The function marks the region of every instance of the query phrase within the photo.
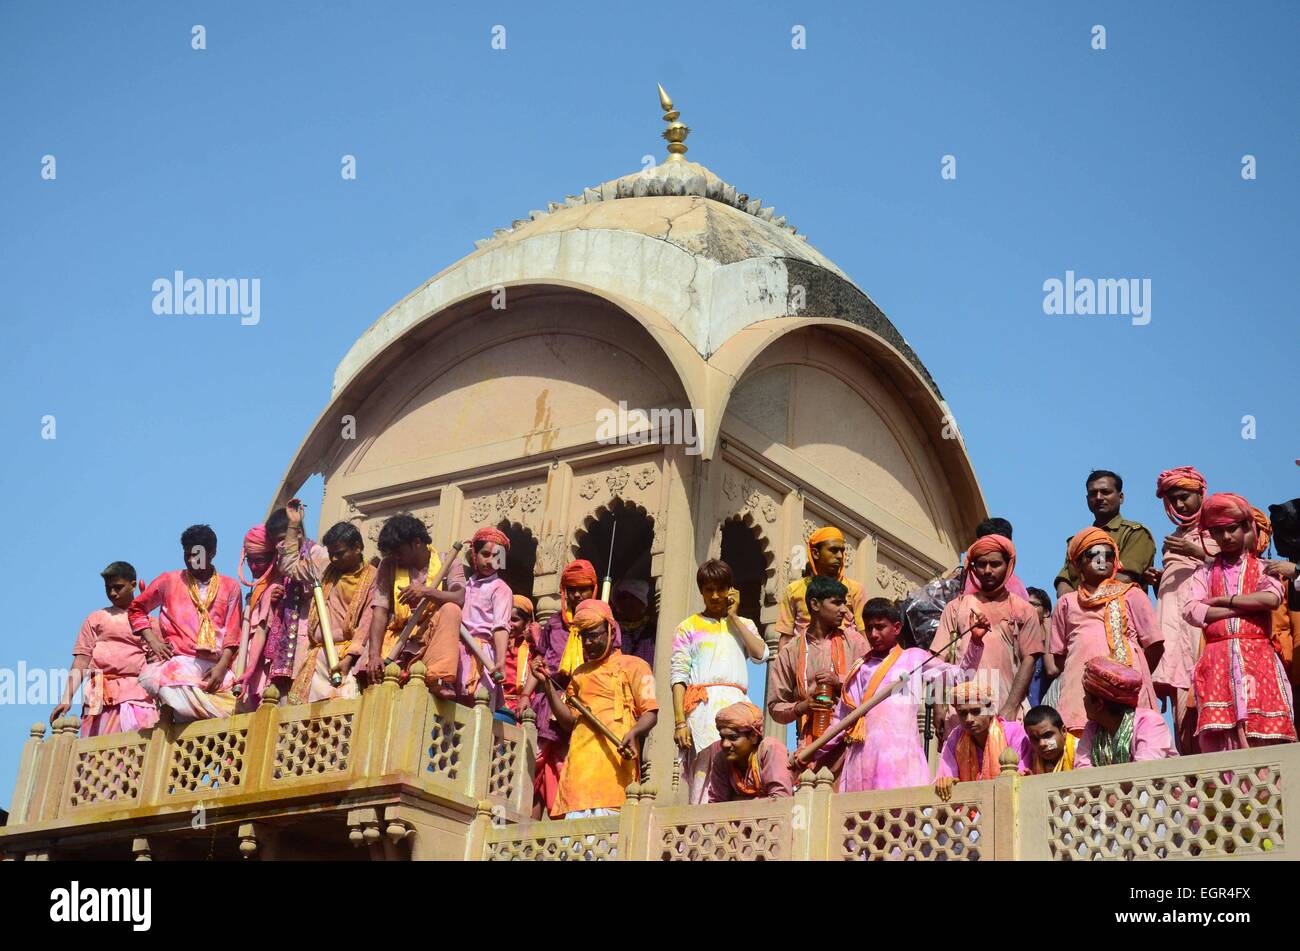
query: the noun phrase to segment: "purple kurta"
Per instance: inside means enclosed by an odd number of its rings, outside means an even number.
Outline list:
[[[921,687],[939,682],[955,683],[970,679],[975,670],[935,660],[912,676],[907,686],[882,701],[866,714],[864,743],[847,743],[847,753],[837,789],[842,792],[924,786],[930,784],[930,773],[917,723],[918,711],[925,698]],[[866,699],[866,689],[886,657],[868,654],[850,680],[835,713],[837,719],[847,715],[857,704],[850,701],[850,696],[860,703]],[[887,691],[907,674],[918,670],[932,655],[920,648],[905,649],[882,679],[878,692]],[[827,747],[840,746],[844,736],[842,732]]]
[[[1177,756],[1169,729],[1162,715],[1156,711],[1140,707],[1136,709],[1131,751],[1131,763],[1161,759]],[[1093,741],[1098,728],[1096,724],[1089,721],[1076,748],[1074,764],[1075,770],[1092,766],[1091,755]]]

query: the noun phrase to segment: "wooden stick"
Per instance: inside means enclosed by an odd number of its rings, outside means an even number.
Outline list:
[[[832,723],[823,734],[816,739],[808,746],[796,751],[793,758],[800,763],[806,763],[834,737],[853,725],[875,707],[908,683],[913,675],[919,672],[969,632],[969,629],[957,633],[949,642],[937,651],[924,647],[931,655],[918,667],[903,674],[901,678],[885,690],[878,690],[871,698],[866,698],[856,707],[842,718]]]
[[[404,627],[389,656],[384,658],[385,664],[394,662],[400,657],[410,637],[419,624],[424,610],[430,603],[428,599],[421,599],[413,610],[410,618]],[[451,552],[444,558],[440,573],[433,585],[435,589],[441,587],[455,559],[464,546],[463,541],[457,540],[453,545]]]
[[[627,754],[622,753],[624,741],[617,737],[609,727],[605,724],[588,708],[575,697],[570,696],[566,699],[578,710],[579,714],[586,718],[596,730],[610,740],[625,758],[629,758]],[[554,685],[554,679],[547,673],[543,678]]]
[[[504,674],[491,661],[476,638],[462,627],[459,632],[462,641],[482,666],[484,670],[493,669],[493,682],[498,683],[504,682]]]

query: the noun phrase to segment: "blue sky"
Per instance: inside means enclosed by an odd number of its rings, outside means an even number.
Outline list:
[[[955,410],[991,510],[1015,522],[1022,578],[1045,587],[1059,565],[1065,537],[1088,522],[1081,480],[1092,466],[1115,468],[1127,479],[1125,512],[1163,535],[1168,524],[1153,493],[1158,471],[1185,463],[1261,505],[1300,495],[1300,424],[1286,383],[1295,365],[1297,212],[1297,6],[1285,3],[872,4],[786,3],[672,4],[645,6],[498,4],[0,4],[0,274],[5,337],[2,492],[10,507],[0,566],[21,612],[0,640],[0,668],[67,666],[79,621],[103,600],[98,570],[123,557],[151,576],[174,566],[180,528],[208,520],[222,538],[218,567],[231,570],[239,535],[261,516],[297,444],[327,399],[334,365],[380,313],[499,226],[663,154],[654,82],[664,82],[692,130],[689,156],[779,210],[876,300],[924,360]],[[152,281],[174,273],[261,279],[261,322],[154,315]],[[1086,277],[1151,279],[1151,322],[1043,314],[1043,282],[1069,270]],[[0,803],[8,803],[25,732],[49,707],[0,705]],[[357,180],[340,178],[342,155],[356,155]],[[940,178],[942,156],[956,156],[957,179]],[[1258,179],[1241,179],[1244,154],[1256,156]],[[206,50],[191,49],[192,25],[206,27]],[[41,179],[42,156],[55,155],[57,178]],[[1093,25],[1106,27],[1106,50],[1091,49]],[[495,24],[506,27],[506,50],[490,48]],[[793,26],[806,27],[806,49],[791,49]],[[55,416],[55,439],[41,438],[46,415]],[[1242,438],[1243,416],[1254,417],[1255,439]]]

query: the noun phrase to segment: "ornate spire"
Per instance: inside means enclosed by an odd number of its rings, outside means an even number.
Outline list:
[[[687,148],[685,141],[691,130],[678,120],[680,113],[674,109],[672,101],[662,84],[658,84],[660,103],[664,111],[663,120],[670,124],[662,133],[662,137],[669,142],[668,147],[669,156],[667,161],[683,161]]]

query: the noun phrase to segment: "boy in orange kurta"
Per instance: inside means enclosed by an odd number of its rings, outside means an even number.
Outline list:
[[[591,598],[579,604],[573,616],[582,644],[584,663],[576,669],[562,697],[541,657],[533,657],[531,665],[541,684],[560,729],[570,732],[569,752],[561,772],[551,814],[555,818],[577,818],[617,813],[626,798],[626,787],[639,779],[640,743],[656,724],[658,707],[651,668],[646,662],[612,647],[610,634],[615,622],[607,604]],[[570,703],[570,699],[580,702],[621,741],[617,746]]]

